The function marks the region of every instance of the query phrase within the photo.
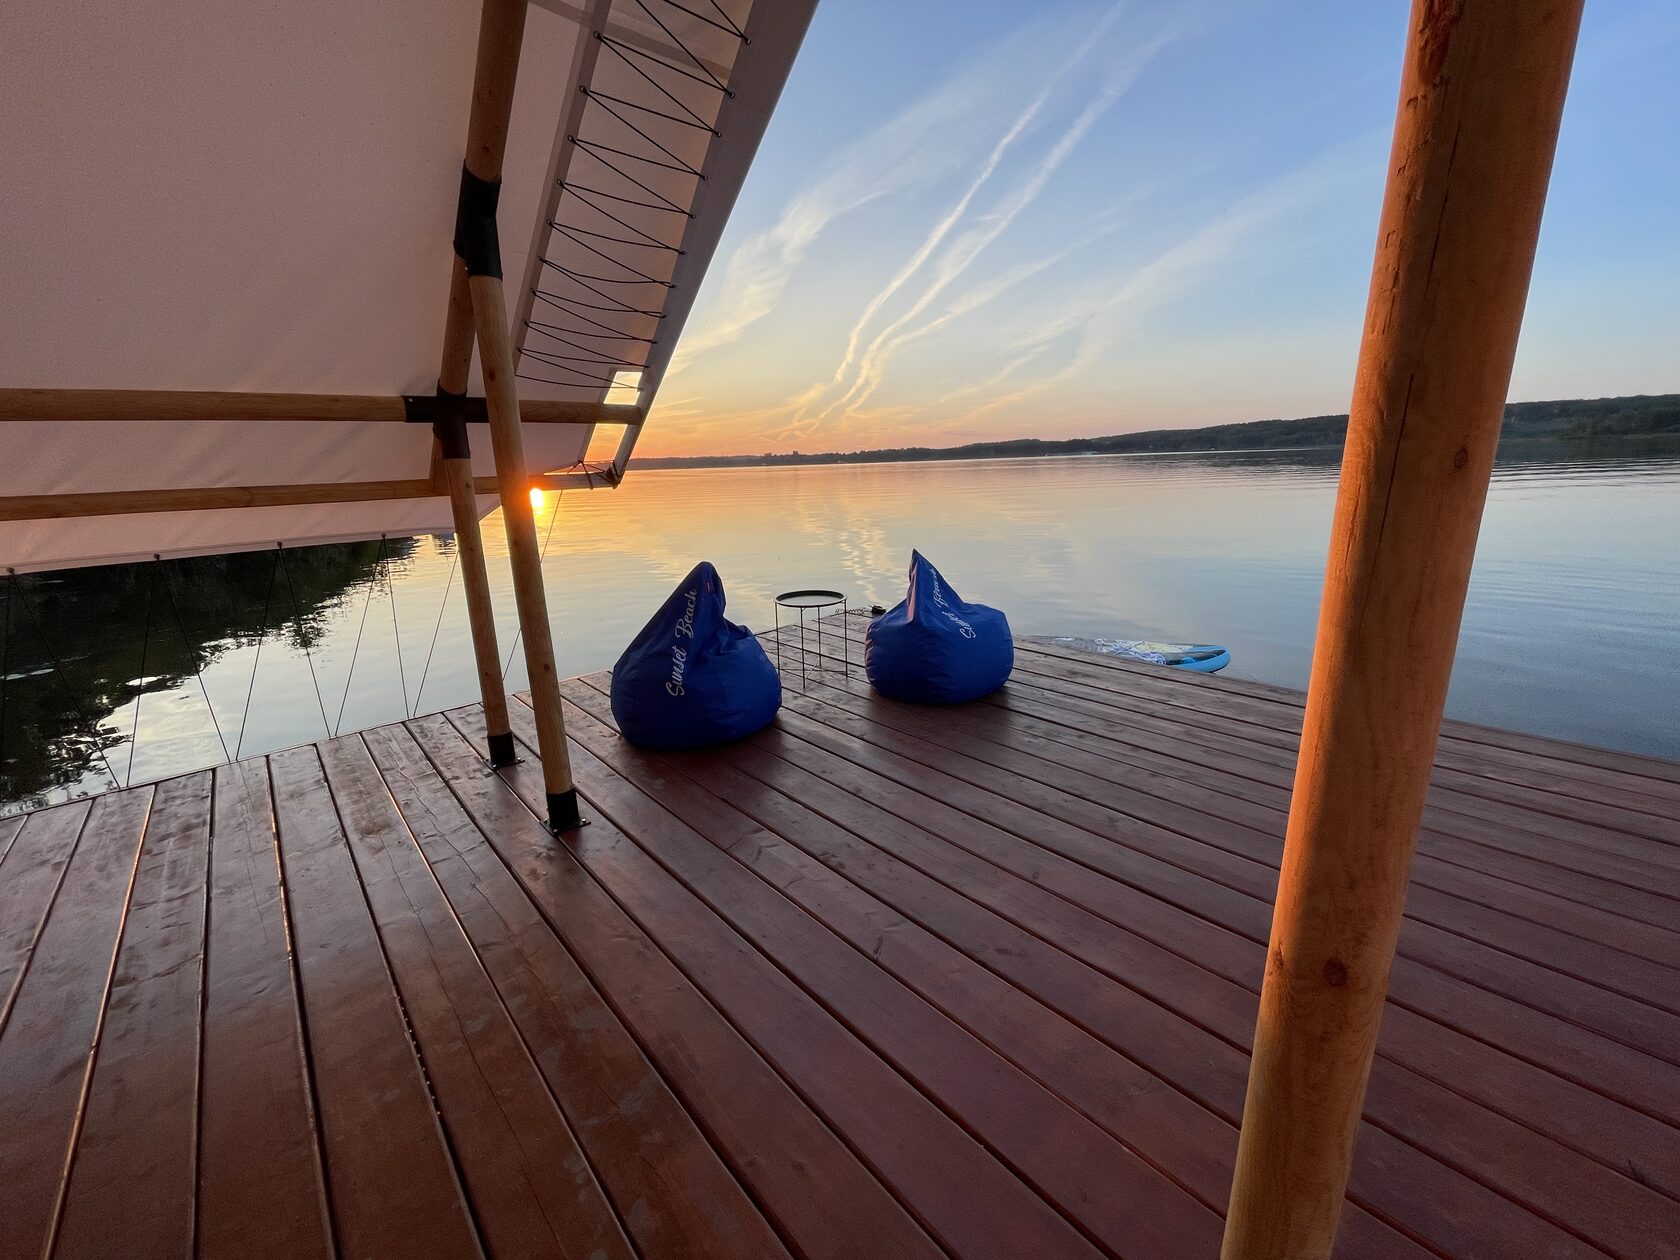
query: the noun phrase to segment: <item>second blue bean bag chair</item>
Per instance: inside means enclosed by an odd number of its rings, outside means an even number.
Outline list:
[[[971,701],[996,691],[1009,677],[1013,664],[1013,641],[1006,617],[997,608],[964,602],[920,552],[912,552],[907,599],[870,623],[866,634],[865,665],[870,684],[885,697],[914,703],[947,704]]]
[[[610,691],[611,708],[623,735],[636,746],[656,750],[678,750],[708,746],[744,738],[772,722],[781,704],[781,687],[778,673],[761,644],[747,628],[724,619],[725,592],[714,566],[702,561],[688,575],[629,646],[614,667]]]

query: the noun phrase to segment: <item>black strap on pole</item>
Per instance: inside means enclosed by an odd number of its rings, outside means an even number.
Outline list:
[[[470,444],[466,427],[468,423],[488,423],[487,399],[445,391],[440,384],[431,395],[408,395],[403,397],[405,420],[410,423],[427,423],[431,425],[444,459],[465,459],[470,457]]]
[[[463,166],[458,201],[454,240],[455,252],[465,266],[469,277],[484,276],[503,277],[496,217],[501,181],[484,180]]]

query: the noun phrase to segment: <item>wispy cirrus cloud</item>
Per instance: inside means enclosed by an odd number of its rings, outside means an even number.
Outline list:
[[[1004,109],[1029,75],[1032,58],[1020,56],[1020,45],[1054,42],[1057,23],[1042,22],[1003,41],[896,116],[844,148],[828,162],[809,188],[789,202],[774,224],[744,241],[724,262],[720,285],[693,319],[675,355],[667,380],[704,354],[735,341],[776,309],[792,277],[819,238],[835,221],[875,201],[918,192],[950,176],[969,161],[984,122]]]
[[[1123,4],[1117,3],[1111,6],[1003,131],[955,203],[941,217],[913,253],[878,293],[868,302],[851,329],[844,354],[834,374],[833,384],[841,385],[857,358],[865,331],[884,306],[918,272],[967,213],[970,206],[999,168],[1009,151],[1038,118],[1056,90],[1085,57],[1118,16]]]
[[[1040,376],[1024,388],[989,398],[966,413],[973,418],[1017,405],[1085,375],[1113,353],[1114,345],[1148,316],[1206,282],[1216,269],[1254,248],[1293,214],[1373,175],[1373,155],[1380,153],[1380,137],[1366,136],[1333,147],[1255,191],[1131,271],[1064,303],[1060,317],[1041,323],[1022,344],[1023,353],[1014,361],[1010,377],[1035,361],[1051,360],[1058,350],[1070,350],[1061,367]]]
[[[1160,52],[1182,34],[1179,26],[1132,43],[1122,57],[1108,68],[1096,92],[1012,188],[941,251],[940,246],[969,211],[977,193],[994,176],[1002,157],[1030,120],[1037,117],[1051,97],[1108,32],[1125,6],[1118,4],[1106,11],[1070,56],[1054,71],[1019,121],[999,141],[960,200],[937,225],[890,283],[867,305],[853,328],[849,344],[833,382],[843,390],[813,417],[818,423],[848,408],[862,406],[881,384],[889,360],[904,346],[938,331],[957,317],[984,304],[1044,266],[1037,266],[1001,286],[989,285],[957,301],[948,311],[917,327],[915,323],[1039,197],[1096,124],[1129,89]],[[861,353],[856,350],[865,330],[891,298],[926,265],[933,273],[909,307],[876,333]],[[1066,255],[1063,250],[1045,265]]]
[[[1075,421],[1095,400],[1125,390],[1132,366],[1150,379],[1148,355],[1167,326],[1193,335],[1196,304],[1253,312],[1257,296],[1240,278],[1278,252],[1305,249],[1304,229],[1371,172],[1369,136],[1301,158],[1338,131],[1332,122],[1310,139],[1276,125],[1275,110],[1250,126],[1254,135],[1295,135],[1292,172],[1269,180],[1247,131],[1235,141],[1222,126],[1184,127],[1177,114],[1157,118],[1163,96],[1181,108],[1157,63],[1196,64],[1232,14],[1221,6],[1218,27],[1202,22],[1201,4],[1093,0],[1078,9],[1037,17],[880,127],[815,166],[812,178],[772,221],[730,252],[678,352],[681,363],[752,333],[752,345],[714,356],[684,384],[704,404],[660,416],[662,428],[697,446],[732,432],[750,434],[754,450],[885,444],[1025,423],[1033,428]],[[714,395],[732,399],[728,411],[714,410]],[[837,221],[856,212],[858,223],[838,230]]]
[[[1113,215],[1104,217],[1094,229],[1049,254],[1009,268],[992,279],[969,288],[947,303],[938,315],[896,336],[886,347],[892,353],[913,342],[937,334],[947,326],[991,304],[1120,228],[1125,220]],[[820,383],[789,405],[794,418],[772,435],[775,440],[784,441],[813,433],[826,422],[828,413],[810,414],[808,409],[825,390]],[[941,403],[990,391],[1037,354],[1033,352],[1010,361],[1002,374],[987,378],[987,383],[960,387],[943,395]],[[842,426],[863,404],[864,398],[849,404],[839,419]]]

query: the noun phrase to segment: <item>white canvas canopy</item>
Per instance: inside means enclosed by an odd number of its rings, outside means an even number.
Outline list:
[[[291,0],[249,7],[198,0],[67,0],[0,8],[7,72],[0,80],[0,160],[11,174],[0,208],[0,516],[0,567],[17,571],[451,528],[429,424],[406,422],[402,396],[430,397],[438,383],[479,23],[478,6],[432,0]],[[527,11],[500,191],[501,256],[524,415],[525,463],[540,485],[616,482],[808,22],[815,0],[544,0]],[[580,466],[596,423],[626,426],[613,466]],[[472,458],[481,513],[495,503],[489,440],[475,423]],[[476,365],[467,392],[483,393]]]

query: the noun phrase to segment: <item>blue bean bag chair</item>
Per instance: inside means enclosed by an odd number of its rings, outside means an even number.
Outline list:
[[[907,599],[871,622],[866,633],[865,665],[870,684],[885,697],[914,703],[949,704],[973,700],[996,691],[1009,677],[1013,664],[1013,641],[1006,617],[996,608],[964,602],[920,552],[912,552]]]
[[[620,657],[613,670],[610,692],[611,708],[623,735],[634,745],[653,750],[681,750],[714,745],[747,737],[772,722],[781,704],[781,687],[778,673],[760,643],[748,629],[725,620],[725,590],[713,565],[702,561],[688,575]]]

